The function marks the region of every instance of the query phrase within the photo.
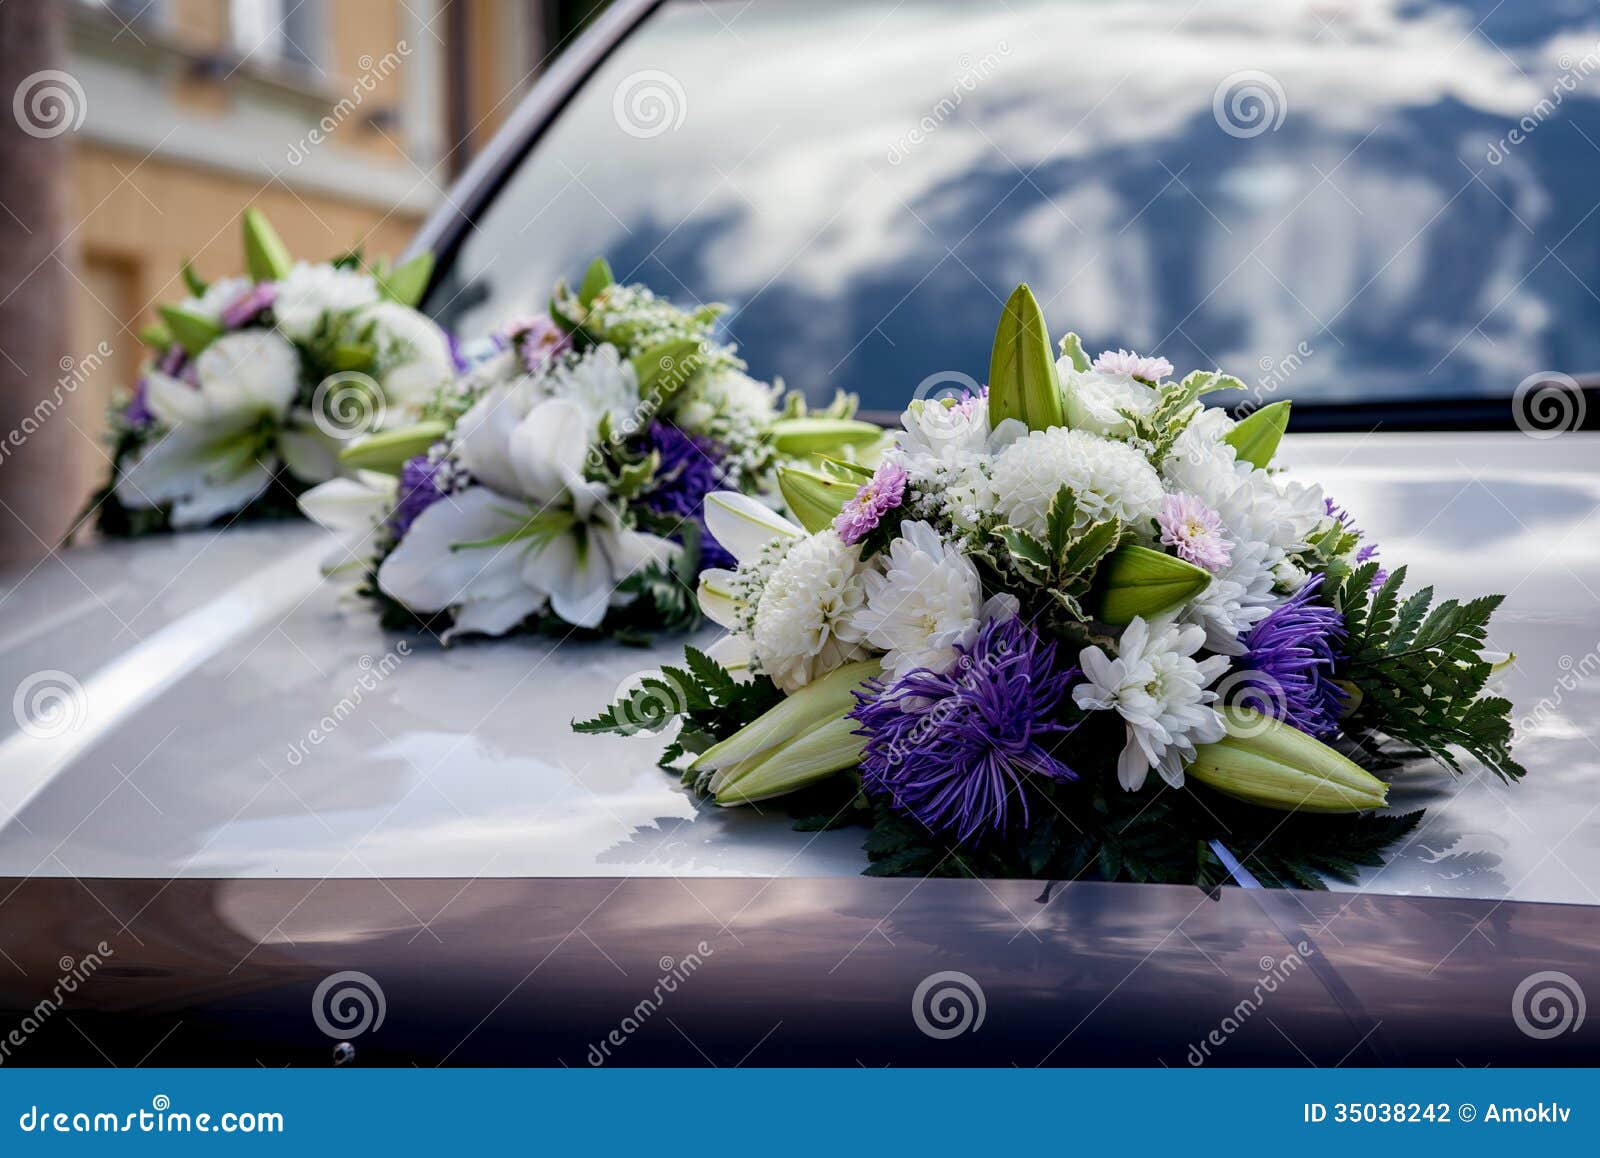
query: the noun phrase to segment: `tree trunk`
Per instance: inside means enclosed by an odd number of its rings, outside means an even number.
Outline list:
[[[8,107],[0,117],[0,291],[0,565],[9,568],[39,557],[58,544],[73,514],[72,468],[81,436],[65,414],[76,387],[70,373],[70,304],[64,260],[67,181],[67,135],[77,126],[83,111],[82,91],[64,72],[64,26],[57,0],[22,0],[0,4],[0,97]]]

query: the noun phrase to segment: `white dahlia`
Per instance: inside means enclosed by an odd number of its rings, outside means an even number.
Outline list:
[[[869,656],[855,619],[866,602],[859,546],[846,546],[830,527],[793,544],[765,582],[754,616],[753,646],[757,664],[785,693],[790,693],[843,664]]]
[[[1144,533],[1156,515],[1163,495],[1162,482],[1143,454],[1129,446],[1082,430],[1055,428],[1033,431],[1001,452],[994,462],[992,483],[1000,512],[1007,521],[1041,536],[1046,532],[1047,518],[1052,501],[1063,486],[1070,488],[1077,498],[1077,526],[1115,516]]]
[[[867,606],[855,616],[855,623],[870,644],[885,651],[883,669],[891,682],[918,668],[946,673],[956,661],[956,646],[970,646],[985,618],[1014,616],[1018,606],[1013,596],[996,596],[986,604],[976,566],[957,548],[943,541],[930,524],[920,521],[906,522],[884,557],[884,571],[869,570],[864,577]]]
[[[1167,624],[1153,626],[1136,617],[1124,631],[1114,660],[1096,645],[1081,650],[1079,662],[1086,681],[1073,689],[1074,701],[1083,710],[1115,710],[1126,722],[1127,742],[1118,760],[1118,782],[1129,792],[1141,788],[1151,766],[1174,788],[1183,785],[1185,767],[1194,758],[1196,745],[1218,741],[1225,735],[1222,720],[1211,706],[1218,694],[1206,689],[1230,665],[1226,657],[1214,656],[1197,662],[1192,656],[1204,640],[1199,627]]]

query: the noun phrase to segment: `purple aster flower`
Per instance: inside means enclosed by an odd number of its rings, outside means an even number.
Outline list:
[[[148,406],[147,395],[148,386],[145,378],[141,376],[136,385],[132,396],[122,415],[123,421],[133,427],[145,427],[155,422],[155,416]]]
[[[659,465],[650,490],[640,500],[646,508],[658,514],[696,522],[701,529],[700,542],[702,566],[707,568],[736,566],[736,561],[706,530],[703,514],[704,501],[707,494],[721,486],[721,450],[713,440],[691,435],[671,423],[654,421],[644,434],[646,449],[656,451],[659,456]]]
[[[167,350],[158,364],[158,368],[163,372],[169,375],[176,376],[184,369],[187,358],[186,351],[179,344],[172,344]]]
[[[1181,559],[1215,574],[1221,572],[1230,562],[1233,543],[1226,536],[1219,514],[1197,496],[1186,493],[1172,493],[1163,496],[1157,513],[1157,523],[1161,531],[1160,542],[1172,547]]]
[[[1348,512],[1330,497],[1325,499],[1325,508],[1328,515],[1339,521],[1347,532],[1356,535],[1358,539],[1363,537],[1364,533],[1354,522]],[[1374,543],[1361,545],[1356,554],[1356,564],[1363,564],[1377,557],[1379,553],[1379,546]],[[1381,587],[1388,577],[1388,571],[1381,566],[1374,575],[1370,584],[1372,591]]]
[[[1154,383],[1172,374],[1174,369],[1171,363],[1163,357],[1142,356],[1119,348],[1116,352],[1104,351],[1094,359],[1093,368],[1101,373],[1124,375]]]
[[[987,621],[970,647],[957,646],[958,661],[946,675],[925,668],[912,671],[887,688],[877,679],[855,694],[858,702],[850,714],[861,725],[856,734],[867,737],[861,764],[863,789],[872,794],[887,796],[894,806],[934,830],[953,833],[963,843],[982,830],[1002,831],[1007,827],[1014,793],[1026,824],[1029,810],[1023,781],[1035,775],[1058,781],[1076,779],[1076,773],[1049,750],[1050,738],[1069,729],[1058,721],[1059,708],[1078,671],[1057,666],[1055,643],[1043,641],[1019,617]]]
[[[846,546],[861,542],[877,526],[885,514],[902,503],[909,477],[906,469],[892,461],[885,461],[878,466],[872,478],[862,485],[852,499],[846,502],[835,519],[834,526]]]
[[[235,330],[253,320],[276,300],[277,286],[270,282],[262,282],[250,288],[223,309],[219,320],[224,330]]]
[[[571,347],[571,336],[546,314],[537,314],[518,318],[504,326],[501,332],[516,350],[527,372],[531,374],[543,372],[554,358]]]
[[[1337,658],[1336,648],[1345,638],[1344,620],[1338,611],[1315,600],[1324,579],[1320,574],[1309,580],[1294,596],[1252,627],[1244,638],[1245,654],[1238,662],[1234,701],[1282,720],[1312,736],[1324,737],[1338,731],[1338,721],[1347,693],[1333,681],[1332,674]]]
[[[389,525],[396,539],[403,538],[414,522],[426,509],[445,496],[437,478],[439,463],[431,461],[427,453],[412,458],[403,465],[399,479],[395,507],[389,518]]]

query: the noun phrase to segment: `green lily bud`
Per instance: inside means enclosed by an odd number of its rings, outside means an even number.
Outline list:
[[[1028,286],[1024,283],[1016,289],[1005,305],[992,348],[989,376],[990,415],[993,426],[1008,418],[1020,419],[1031,431],[1066,425],[1060,383],[1042,311]]]
[[[790,512],[808,532],[814,533],[832,525],[841,508],[855,496],[861,484],[856,482],[844,482],[814,471],[796,467],[784,467],[777,470],[779,489]]]
[[[715,801],[722,806],[751,803],[794,792],[858,764],[866,742],[864,737],[852,734],[860,725],[851,718],[840,718],[815,729],[763,759],[753,767],[714,789]]]
[[[178,306],[160,305],[157,310],[172,338],[191,356],[198,356],[223,332],[220,324],[212,318]]]
[[[657,396],[659,406],[676,395],[705,363],[701,340],[693,338],[673,340],[653,346],[634,356],[631,360],[638,382],[638,389],[641,397]]]
[[[787,455],[800,456],[832,452],[842,447],[871,445],[883,436],[883,430],[875,424],[851,419],[797,417],[778,420],[771,425],[769,437],[777,450]]]
[[[1224,441],[1235,449],[1237,458],[1258,468],[1264,468],[1271,463],[1281,439],[1288,426],[1291,405],[1290,400],[1284,399],[1257,410],[1242,420],[1225,436]]]
[[[140,329],[138,333],[139,340],[144,344],[160,351],[164,351],[173,344],[173,337],[166,327],[156,324],[150,324]]]
[[[1220,710],[1228,733],[1222,741],[1200,746],[1186,773],[1219,792],[1269,809],[1318,813],[1344,813],[1375,809],[1387,805],[1387,785],[1336,751],[1307,734],[1255,710],[1227,705]]]
[[[368,470],[397,477],[406,461],[427,451],[447,430],[447,425],[439,421],[429,421],[401,428],[375,432],[345,445],[340,451],[339,460],[345,467]]]
[[[293,263],[290,254],[279,236],[258,209],[251,207],[245,210],[243,217],[243,241],[246,266],[249,276],[257,282],[279,280],[288,275]]]
[[[1198,595],[1213,579],[1209,572],[1170,555],[1135,544],[1124,544],[1110,555],[1105,565],[1103,594],[1098,618],[1105,623],[1117,626],[1125,625],[1137,617],[1150,618],[1184,603]]]
[[[763,755],[783,745],[792,743],[820,725],[839,720],[856,705],[852,692],[881,671],[881,662],[874,659],[844,665],[795,692],[738,732],[701,753],[689,767],[695,771],[716,771]]]
[[[578,293],[579,302],[586,308],[590,306],[599,293],[614,283],[614,275],[607,261],[602,257],[597,257],[589,266],[580,285]]]
[[[423,252],[378,278],[380,289],[389,299],[408,307],[414,307],[419,303],[431,280],[434,266],[434,256],[429,252]]]

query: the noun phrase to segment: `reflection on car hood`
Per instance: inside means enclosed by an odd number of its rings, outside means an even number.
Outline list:
[[[74,549],[6,582],[2,682],[23,702],[62,688],[61,712],[27,731],[5,718],[0,759],[0,876],[839,876],[861,871],[860,832],[794,833],[781,809],[724,811],[699,805],[654,764],[659,737],[576,737],[568,721],[592,714],[632,678],[678,656],[678,640],[647,649],[523,638],[438,647],[431,639],[388,633],[316,568],[328,541],[309,526],[268,526]],[[1600,752],[1589,729],[1600,690],[1600,564],[1593,517],[1600,498],[1599,437],[1575,434],[1543,441],[1512,435],[1341,435],[1289,440],[1284,459],[1352,511],[1390,563],[1408,562],[1415,583],[1432,583],[1442,596],[1507,593],[1491,642],[1518,657],[1502,681],[1516,708],[1526,781],[1508,788],[1474,767],[1460,778],[1426,766],[1404,772],[1390,795],[1396,809],[1428,808],[1428,819],[1386,868],[1367,872],[1361,887],[1375,891],[1600,903],[1587,882],[1600,875]]]

